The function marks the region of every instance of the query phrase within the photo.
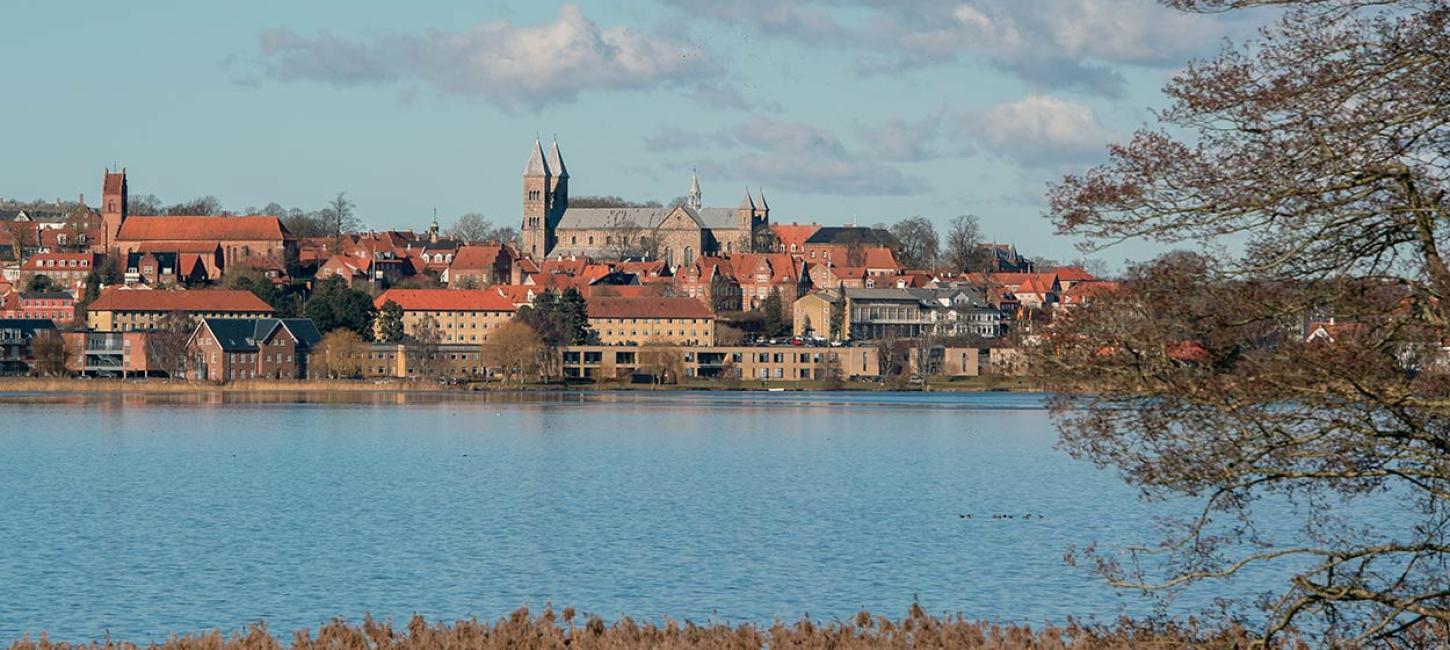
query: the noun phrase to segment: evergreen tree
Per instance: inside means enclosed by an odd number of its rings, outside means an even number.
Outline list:
[[[306,317],[312,319],[320,331],[327,332],[337,329],[347,329],[356,333],[365,341],[371,341],[373,337],[373,324],[376,314],[371,297],[365,292],[353,289],[341,277],[333,276],[321,282],[313,296],[307,303],[303,312]]]
[[[763,333],[768,337],[772,338],[782,336],[790,331],[791,325],[786,318],[783,300],[778,288],[773,288],[771,292],[763,302],[762,309],[764,316]]]
[[[393,343],[400,341],[404,336],[403,311],[400,305],[390,299],[383,306],[379,313],[378,326],[378,334],[380,342]]]

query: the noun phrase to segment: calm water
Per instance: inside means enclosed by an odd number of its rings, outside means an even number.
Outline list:
[[[569,605],[597,614],[766,622],[778,617],[844,618],[863,608],[897,617],[917,598],[929,611],[1028,622],[1149,612],[1144,601],[1112,591],[1089,573],[1063,565],[1068,545],[1143,541],[1155,511],[1116,478],[1054,450],[1055,435],[1037,397],[1021,395],[668,394],[598,395],[508,400],[362,398],[362,403],[318,404],[88,398],[0,402],[0,643],[43,629],[62,639],[160,639],[173,630],[230,629],[264,618],[281,635],[340,616],[495,618],[523,605]],[[1173,604],[1176,612],[1198,611],[1214,593],[1196,593]],[[1043,519],[993,520],[992,513],[1041,514]]]

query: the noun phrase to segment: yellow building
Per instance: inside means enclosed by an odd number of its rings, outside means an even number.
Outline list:
[[[87,328],[99,332],[142,331],[156,329],[169,314],[180,314],[194,318],[256,318],[274,315],[272,307],[250,292],[229,290],[200,290],[196,291],[133,289],[114,287],[104,291],[87,308]]]
[[[710,346],[715,344],[715,314],[702,302],[693,298],[677,297],[600,297],[589,300],[587,307],[590,325],[604,345],[642,345],[647,341],[662,341],[681,346]]]
[[[489,335],[514,317],[517,309],[512,301],[493,289],[479,290],[429,289],[425,290],[391,289],[376,297],[374,306],[381,311],[388,302],[393,302],[402,307],[404,334],[414,338],[426,322],[436,324],[439,344],[482,344]]]

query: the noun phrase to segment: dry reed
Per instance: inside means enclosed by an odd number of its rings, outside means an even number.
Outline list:
[[[871,648],[1106,650],[1153,648],[1248,648],[1257,639],[1242,627],[1203,629],[1193,622],[1150,624],[1125,620],[1111,626],[1069,624],[1037,628],[970,621],[960,617],[932,617],[916,605],[901,621],[860,613],[848,621],[821,623],[805,620],[762,627],[753,625],[699,624],[669,620],[659,624],[638,622],[626,617],[610,624],[597,617],[579,618],[571,608],[556,613],[551,607],[536,617],[525,607],[491,624],[474,620],[432,625],[416,615],[403,630],[368,617],[358,626],[336,619],[314,632],[304,629],[293,633],[289,645],[271,634],[264,624],[250,626],[228,637],[217,631],[173,637],[162,643],[145,646],[114,640],[77,644],[50,641],[44,634],[36,641],[25,639],[13,643],[9,650],[129,650],[142,647],[182,650],[394,650],[502,648],[611,650],[629,648],[701,648],[724,649],[782,648],[847,650]],[[1310,647],[1301,640],[1285,640],[1274,647],[1299,649]]]

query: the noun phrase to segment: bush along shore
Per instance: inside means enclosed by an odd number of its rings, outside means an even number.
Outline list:
[[[264,624],[252,625],[229,636],[217,631],[174,637],[160,643],[140,644],[114,639],[82,643],[57,642],[43,635],[36,640],[25,638],[10,644],[10,650],[56,650],[158,648],[173,650],[382,650],[493,648],[563,649],[704,648],[734,649],[783,648],[847,650],[877,648],[1096,650],[1150,648],[1259,648],[1260,640],[1243,627],[1202,628],[1194,622],[1149,624],[1124,620],[1112,625],[1019,626],[970,621],[960,617],[932,617],[915,605],[907,616],[897,621],[863,612],[849,620],[821,623],[808,620],[764,626],[689,623],[669,620],[659,624],[638,622],[626,617],[610,624],[597,617],[578,617],[572,609],[547,609],[535,616],[525,607],[492,624],[471,620],[449,624],[429,623],[417,615],[402,628],[367,617],[357,626],[338,619],[314,630],[298,630],[287,640],[278,639]],[[1450,637],[1425,628],[1415,637],[1428,647],[1440,645]],[[1281,638],[1268,647],[1301,649],[1312,647],[1299,638]]]

